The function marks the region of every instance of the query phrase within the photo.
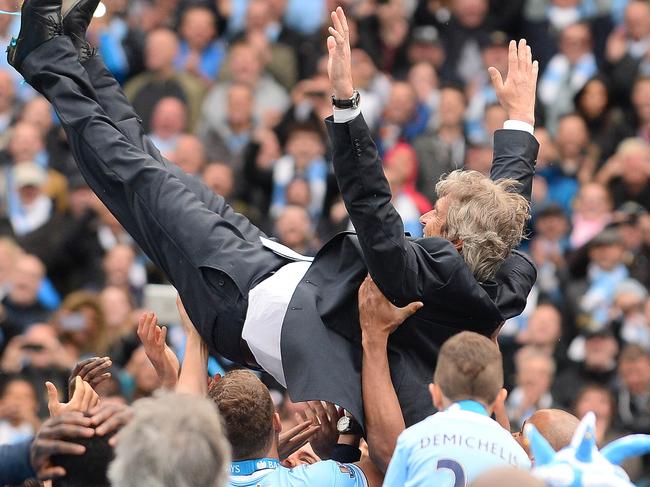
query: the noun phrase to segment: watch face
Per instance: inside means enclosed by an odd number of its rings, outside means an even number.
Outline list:
[[[338,420],[337,425],[337,431],[340,433],[347,431],[350,425],[351,419],[347,416],[343,416]]]

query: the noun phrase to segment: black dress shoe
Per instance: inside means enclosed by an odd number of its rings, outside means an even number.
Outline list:
[[[42,44],[55,37],[63,34],[61,19],[61,0],[26,0],[23,4],[21,11],[21,25],[18,38],[13,38],[7,50],[7,57],[9,64],[19,71],[22,64],[26,57],[34,50]]]
[[[77,0],[72,2],[69,6],[62,11],[62,21],[64,33],[68,36],[79,53],[79,60],[82,62],[87,60],[96,54],[97,50],[89,44],[86,39],[86,32],[91,20],[100,0]]]

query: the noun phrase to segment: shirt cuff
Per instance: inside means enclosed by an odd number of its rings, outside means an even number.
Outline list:
[[[518,130],[527,132],[533,135],[534,133],[534,127],[529,123],[517,120],[507,120],[504,124],[504,129],[509,130]]]
[[[351,108],[341,109],[334,107],[333,112],[333,118],[335,123],[346,123],[350,121],[355,119],[361,112],[361,107],[354,108],[356,109]]]

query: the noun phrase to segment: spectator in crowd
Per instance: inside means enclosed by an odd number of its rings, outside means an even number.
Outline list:
[[[588,412],[592,412],[596,415],[595,433],[597,446],[600,448],[625,435],[622,431],[617,431],[615,424],[614,425],[616,410],[615,399],[611,390],[601,385],[588,384],[581,388],[576,398],[574,408],[575,414],[579,417],[584,417]],[[639,480],[642,470],[641,458],[632,458],[625,461],[622,465],[632,480]]]
[[[253,94],[253,113],[256,120],[267,126],[271,125],[280,118],[289,105],[289,98],[285,89],[276,82],[264,70],[264,64],[256,48],[249,43],[241,42],[231,46],[228,55],[228,80],[216,84],[208,93],[202,105],[200,132],[205,134],[227,123],[228,115],[228,93],[231,82],[247,85]]]
[[[216,161],[208,164],[203,168],[202,177],[204,183],[217,194],[221,195],[232,204],[236,206],[236,204],[233,200],[235,193],[235,178],[233,170],[231,166],[221,162]]]
[[[325,200],[327,185],[328,166],[324,159],[325,151],[323,136],[318,127],[307,125],[298,125],[293,128],[289,134],[285,148],[286,154],[275,162],[273,167],[271,215],[278,215],[287,202],[287,192],[292,181],[302,177],[308,184],[310,198],[307,208],[312,219],[316,221],[320,218]]]
[[[566,291],[570,307],[571,318],[575,320],[575,325],[580,329],[588,329],[595,330],[602,329],[610,319],[609,312],[614,300],[616,287],[629,276],[629,272],[623,260],[625,249],[619,234],[613,229],[608,229],[602,232],[589,242],[588,247],[589,262],[586,279],[572,282]]]
[[[650,10],[645,2],[637,0],[626,2],[624,17],[624,24],[613,30],[607,40],[603,70],[605,74],[609,76],[612,81],[612,94],[620,105],[627,107],[629,102],[629,95],[637,77],[648,74],[648,54],[647,43],[650,21]]]
[[[650,102],[648,102],[648,95],[650,92],[650,74],[645,73],[646,75],[638,78],[633,86],[632,97],[631,97],[635,112],[635,121],[636,135],[647,143],[650,143]]]
[[[572,230],[569,239],[571,248],[576,249],[581,247],[586,244],[603,231],[610,222],[612,218],[612,203],[610,195],[605,187],[596,183],[587,183],[581,186],[573,203],[574,211],[572,218]]]
[[[541,76],[539,90],[539,97],[546,110],[546,127],[553,132],[560,116],[570,112],[574,109],[573,99],[577,92],[582,89],[586,82],[598,72],[596,59],[593,53],[593,40],[589,24],[580,22],[564,27],[560,35],[559,52],[551,60]]]
[[[88,36],[98,48],[101,55],[109,69],[117,78],[122,83],[129,78],[137,75],[145,69],[144,57],[146,40],[145,30],[149,31],[149,27],[142,22],[129,22],[129,4],[121,0],[109,0],[101,3],[105,8],[105,14],[92,22],[89,29]]]
[[[558,374],[553,387],[552,394],[555,402],[562,407],[569,408],[575,403],[578,391],[575,386],[579,384],[595,384],[613,391],[616,380],[617,370],[617,358],[619,347],[615,336],[608,330],[602,330],[583,333],[584,350],[580,360],[569,362],[565,368]]]
[[[650,143],[637,138],[626,139],[619,145],[615,155],[607,163],[597,175],[598,181],[608,186],[612,194],[615,208],[628,201],[633,201],[643,206],[646,210],[650,210]]]
[[[412,195],[405,191],[406,181],[404,173],[398,169],[395,165],[390,165],[384,168],[384,173],[390,187],[393,196],[392,203],[403,222],[405,231],[414,237],[417,238],[422,236],[422,225],[419,220],[421,213],[415,200]]]
[[[38,408],[38,403],[36,393],[32,384],[28,381],[19,377],[13,377],[6,380],[2,386],[0,397],[0,445],[11,444],[15,444],[30,438],[34,436],[40,425],[40,422],[37,416]]]
[[[598,148],[599,152],[597,158],[601,165],[613,155],[620,140],[632,135],[632,131],[621,109],[614,104],[610,96],[610,89],[607,80],[601,76],[596,76],[586,82],[582,89],[576,94],[574,102],[576,110],[583,118],[587,125],[590,139]]]
[[[54,324],[58,329],[58,333],[69,355],[78,360],[78,358],[93,354],[105,355],[108,349],[108,339],[104,315],[97,295],[82,291],[78,291],[68,295],[61,305],[57,315],[54,320]]]
[[[448,24],[444,26],[443,36],[445,40],[446,64],[452,81],[459,81],[465,84],[483,75],[483,71],[480,47],[481,39],[491,31],[493,21],[489,16],[489,2],[485,0],[453,0],[450,4],[451,19]]]
[[[417,153],[410,145],[403,143],[398,144],[385,155],[384,162],[385,167],[394,169],[398,173],[404,193],[410,197],[417,208],[418,214],[425,214],[432,209],[432,204],[425,196],[416,189],[416,184],[418,177],[418,164]],[[396,191],[392,194],[397,195]]]
[[[0,138],[0,149],[4,149],[7,144],[7,140],[10,126],[15,114],[16,103],[15,98],[15,90],[12,77],[9,71],[0,69],[0,131],[3,135]]]
[[[41,261],[33,255],[20,255],[16,261],[10,279],[10,290],[2,302],[8,320],[20,329],[24,330],[31,324],[48,321],[49,313],[39,301],[39,293],[45,274],[45,269]]]
[[[300,254],[310,256],[315,254],[313,230],[308,212],[303,206],[289,205],[282,210],[275,223],[277,234],[280,242]]]
[[[590,155],[590,142],[587,127],[584,121],[580,116],[573,114],[563,116],[559,119],[556,136],[558,165],[549,165],[541,170],[540,174],[544,179],[547,185],[547,201],[560,204],[569,216],[572,212],[572,202],[578,191],[580,184],[590,180],[594,163]]]
[[[566,280],[566,265],[565,254],[569,248],[569,222],[563,209],[557,204],[549,203],[544,205],[535,212],[534,236],[530,244],[530,251],[538,270],[537,286],[541,294],[557,304],[561,304],[563,300],[562,287]]]
[[[546,409],[552,407],[555,402],[550,391],[556,370],[555,362],[549,354],[531,347],[524,347],[515,354],[516,378],[516,386],[509,396],[506,405],[510,423],[520,428],[526,420],[538,409]]]
[[[650,350],[650,328],[646,317],[644,313],[644,307],[648,297],[648,293],[645,287],[640,283],[633,279],[628,279],[620,283],[617,287],[615,292],[614,301],[611,311],[612,320],[616,327],[620,327],[619,336],[623,343],[636,344]]]
[[[418,188],[430,201],[435,202],[435,185],[442,175],[447,174],[454,170],[462,168],[465,157],[466,145],[464,126],[464,117],[466,105],[466,100],[462,90],[454,87],[443,87],[440,91],[440,100],[437,115],[437,124],[435,129],[420,136],[413,142],[420,165],[418,176]]]
[[[177,148],[179,138],[187,130],[187,107],[181,99],[174,97],[166,97],[157,102],[153,111],[151,123],[151,131],[148,135],[151,140],[164,156],[168,158]]]
[[[180,71],[186,71],[203,80],[208,86],[217,78],[220,68],[225,58],[226,50],[224,43],[217,39],[217,20],[213,10],[203,6],[197,5],[186,8],[182,15],[179,28],[181,39],[175,63],[176,68]]]
[[[38,400],[38,416],[42,418],[47,414],[47,398],[44,393],[43,384],[47,381],[52,382],[59,390],[63,390],[67,387],[69,370],[74,363],[74,357],[70,357],[58,337],[55,329],[51,325],[43,324],[36,324],[29,327],[24,333],[13,338],[8,344],[3,355],[0,365],[4,373],[15,374],[29,381],[36,392]]]
[[[192,74],[182,71],[177,71],[174,64],[179,48],[178,39],[172,31],[160,27],[147,35],[145,50],[145,61],[146,71],[131,79],[125,86],[125,92],[132,102],[135,109],[142,119],[142,123],[146,132],[150,131],[153,111],[157,103],[165,97],[177,97],[188,106],[189,127],[193,128],[197,122],[204,90],[202,83]]]
[[[621,353],[619,360],[619,366],[620,386],[618,392],[618,417],[622,426],[628,430],[647,434],[650,430],[650,353],[637,345],[628,345]]]
[[[194,176],[199,176],[206,162],[206,150],[199,137],[189,134],[179,136],[174,152],[169,155],[170,161],[178,166],[185,172]]]
[[[377,140],[378,148],[382,154],[394,147],[399,142],[411,143],[421,134],[425,131],[430,116],[428,107],[419,101],[412,86],[406,82],[395,82],[393,86],[377,131],[378,136]]]
[[[499,106],[496,94],[487,74],[487,67],[495,67],[504,77],[507,73],[508,51],[508,37],[504,32],[496,31],[480,40],[481,48],[481,55],[484,68],[479,75],[468,84],[468,95],[469,103],[467,109],[466,120],[469,140],[473,143],[479,143],[491,141],[493,133],[484,125],[484,116],[489,106]],[[497,125],[498,128],[503,127],[503,123]]]
[[[205,147],[210,159],[215,160],[227,161],[229,165],[238,171],[242,169],[242,158],[244,150],[250,142],[255,126],[253,111],[254,94],[249,85],[234,83],[228,87],[227,96],[227,117],[223,120],[219,120],[218,124],[203,127],[204,131],[201,136],[201,140]]]
[[[245,29],[241,36],[258,51],[258,55],[263,59],[267,70],[282,86],[288,90],[296,83],[298,75],[298,61],[295,49],[290,45],[286,44],[285,40],[280,40],[281,26],[278,21],[281,17],[281,12],[282,8],[264,0],[248,0]],[[284,31],[285,39],[294,37],[290,39],[299,44],[301,39],[292,36],[290,32]]]
[[[169,394],[135,402],[133,409],[133,419],[121,432],[115,451],[115,459],[110,466],[108,475],[112,485],[127,487],[141,486],[154,481],[159,485],[166,487],[201,485],[208,487],[225,487],[228,476],[228,463],[230,459],[230,448],[225,437],[221,420],[213,404],[206,399],[177,394]]]

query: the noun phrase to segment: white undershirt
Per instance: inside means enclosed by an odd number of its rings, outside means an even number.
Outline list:
[[[267,239],[261,239],[264,246],[283,256],[295,261],[284,266],[249,292],[248,308],[242,332],[242,337],[246,342],[258,364],[286,388],[286,383],[281,360],[281,330],[288,307],[295,290],[309,268],[313,259],[301,255],[282,245]],[[351,121],[360,114],[361,110],[357,109],[334,109],[334,123],[345,123]],[[521,130],[533,134],[534,128],[528,123],[516,120],[507,120],[504,125],[504,129],[513,130]]]

